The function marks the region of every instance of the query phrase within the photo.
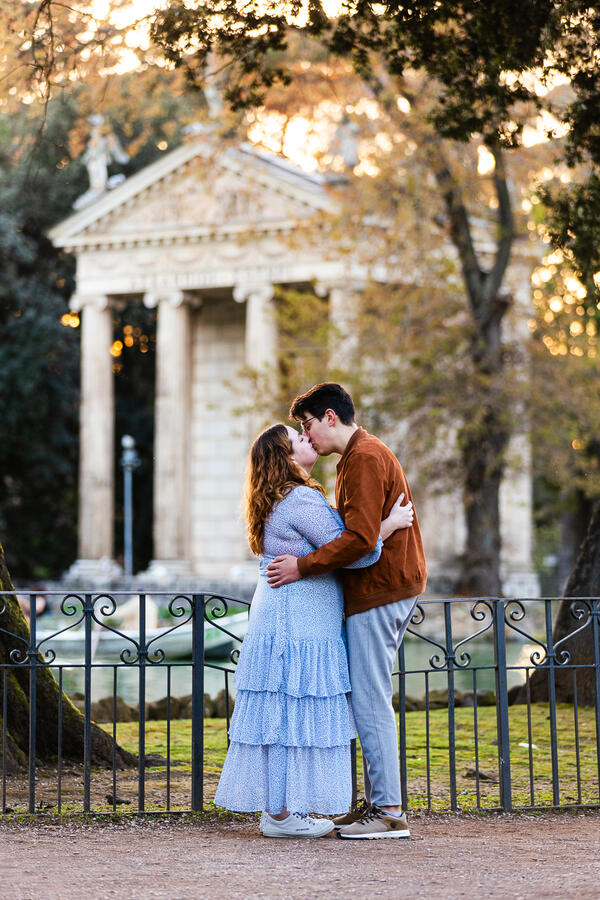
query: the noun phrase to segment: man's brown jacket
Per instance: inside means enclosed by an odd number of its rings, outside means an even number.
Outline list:
[[[413,499],[404,471],[395,456],[385,444],[359,427],[351,438],[337,465],[336,506],[344,521],[346,529],[341,536],[297,561],[302,577],[328,572],[348,565],[375,548],[380,532],[381,521],[389,515],[392,505],[401,493],[405,494],[405,502]],[[368,568],[343,571],[346,616],[399,600],[422,594],[425,588],[427,575],[425,557],[416,512],[412,526],[395,531],[385,542],[379,561]]]

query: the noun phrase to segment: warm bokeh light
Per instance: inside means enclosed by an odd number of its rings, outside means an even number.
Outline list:
[[[478,148],[478,163],[477,170],[480,175],[484,175],[493,171],[495,167],[495,160],[493,155],[485,146],[481,145]]]
[[[543,109],[538,116],[534,126],[530,125],[525,125],[523,129],[522,139],[523,145],[527,148],[546,142],[552,138],[560,138],[565,136],[569,130],[569,126],[558,121],[552,114]]]
[[[565,284],[569,292],[574,295],[578,299],[584,299],[587,295],[587,290],[576,277],[570,276],[565,279]]]
[[[79,316],[75,313],[70,312],[62,315],[60,320],[62,325],[68,327],[76,328],[80,325],[80,320]]]

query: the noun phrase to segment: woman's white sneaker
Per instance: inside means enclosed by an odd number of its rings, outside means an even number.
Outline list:
[[[326,819],[313,819],[306,814],[291,812],[284,820],[278,820],[265,813],[261,816],[260,829],[263,835],[269,837],[295,838],[297,837],[318,838],[330,833],[334,828],[334,823]]]

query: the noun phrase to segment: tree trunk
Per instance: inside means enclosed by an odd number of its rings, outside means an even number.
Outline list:
[[[499,296],[485,302],[483,286],[481,298],[473,303],[476,331],[472,341],[471,352],[475,375],[478,382],[477,394],[482,410],[476,422],[466,422],[459,434],[464,476],[464,497],[467,535],[460,589],[461,593],[472,596],[501,596],[500,563],[501,544],[499,494],[504,471],[505,453],[510,436],[507,412],[504,407],[507,401],[502,391],[504,361],[502,351],[501,322],[511,302],[507,296]],[[477,310],[487,310],[483,321]]]
[[[512,207],[502,151],[497,141],[487,145],[495,160],[493,179],[498,204],[497,223],[498,228],[494,259],[489,270],[480,265],[474,242],[469,216],[461,189],[438,145],[430,150],[436,179],[443,194],[450,227],[450,236],[458,252],[473,325],[471,344],[474,385],[479,409],[472,412],[472,421],[466,421],[459,434],[463,465],[467,538],[460,591],[475,596],[500,595],[500,545],[499,490],[503,472],[505,452],[510,436],[508,400],[503,391],[504,356],[502,338],[502,321],[513,299],[502,292],[503,279],[509,260],[515,232]]]
[[[561,499],[564,506],[560,516],[560,541],[556,576],[557,582],[556,593],[565,593],[565,588],[575,565],[581,547],[585,539],[593,511],[593,504],[583,493],[579,488],[564,494]]]
[[[7,686],[7,771],[15,771],[26,765],[29,743],[29,668],[25,665],[13,665],[2,670]],[[20,655],[29,645],[30,637],[28,625],[15,596],[3,595],[2,591],[14,591],[6,564],[2,545],[0,543],[0,630],[0,664],[6,665],[14,662],[9,655],[16,649]],[[49,668],[41,666],[37,670],[37,702],[36,757],[42,761],[56,760],[58,737],[58,703],[60,694],[57,682]],[[84,717],[63,692],[62,699],[62,737],[63,759],[82,763],[84,751]],[[97,765],[112,765],[113,744],[110,736],[96,725],[92,724],[91,763]],[[117,746],[116,763],[119,768],[135,764],[136,757]],[[2,707],[0,702],[0,728],[2,728]],[[4,686],[0,681],[0,693]]]
[[[561,603],[553,628],[553,641],[554,645],[587,623],[580,632],[560,646],[557,652],[560,662],[562,649],[568,650],[570,658],[567,665],[587,666],[577,671],[577,699],[579,705],[592,706],[595,702],[595,675],[593,667],[596,655],[600,656],[600,639],[595,649],[592,628],[591,604],[584,601],[576,602],[566,599]],[[597,619],[600,611],[600,515],[600,502],[593,513],[585,539],[563,595],[568,598],[587,597],[596,598],[594,609]],[[556,666],[555,671],[556,698],[558,702],[574,702],[573,669]],[[531,698],[532,702],[548,701],[548,670],[538,670],[533,673],[530,680]],[[521,703],[526,702],[526,692],[523,686],[516,694],[514,702]]]
[[[471,350],[480,408],[485,411],[477,429],[467,422],[459,434],[462,462],[467,541],[458,591],[475,596],[500,595],[500,535],[499,490],[503,472],[506,447],[511,436],[509,402],[502,395],[504,356],[502,340],[502,321],[513,300],[502,291],[503,279],[509,262],[515,234],[515,225],[502,148],[497,140],[488,139],[487,146],[495,161],[492,178],[497,201],[497,228],[494,257],[489,267],[484,268],[480,262],[473,237],[471,223],[460,179],[455,178],[443,142],[433,129],[416,124],[413,119],[411,137],[420,147],[441,192],[449,225],[450,238],[458,253],[473,326]],[[371,73],[366,80],[375,95],[394,120],[398,110],[392,93],[386,90],[382,81]],[[406,133],[407,123],[404,116],[399,128]],[[402,94],[410,97],[403,84]],[[413,96],[410,101],[414,105],[417,99]]]
[[[459,592],[467,596],[497,596],[501,595],[500,564],[501,538],[500,531],[499,493],[503,470],[503,456],[507,438],[493,421],[493,412],[485,420],[486,434],[467,434],[461,439],[463,460],[466,528],[466,544]]]

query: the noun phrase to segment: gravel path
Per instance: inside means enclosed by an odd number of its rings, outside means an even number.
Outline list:
[[[132,821],[125,824],[82,823],[61,825],[0,823],[0,850],[1,896],[15,900],[91,898],[99,900],[112,897],[229,900],[256,898],[363,898],[459,897],[488,898],[600,898],[600,810],[575,813],[489,816],[411,816],[411,840],[344,842],[329,836],[318,840],[278,840],[261,838],[254,821]]]

